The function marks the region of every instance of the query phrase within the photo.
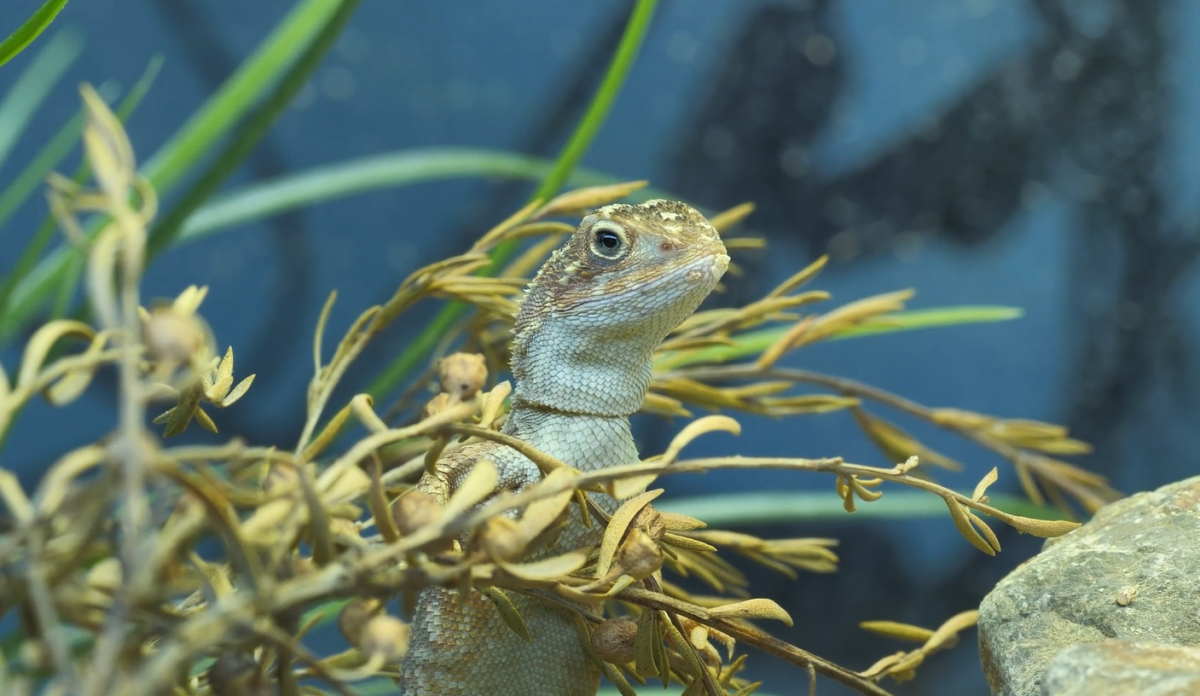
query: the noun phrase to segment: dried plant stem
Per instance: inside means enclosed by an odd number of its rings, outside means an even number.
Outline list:
[[[147,551],[144,546],[154,541],[143,534],[149,514],[145,486],[146,472],[150,458],[145,445],[145,420],[146,389],[139,365],[141,324],[138,309],[140,305],[139,287],[145,250],[145,230],[137,215],[129,208],[126,200],[110,196],[110,211],[115,217],[108,234],[119,235],[116,245],[120,255],[120,311],[114,306],[99,308],[98,315],[109,323],[104,329],[114,330],[116,342],[121,349],[119,363],[119,444],[117,448],[122,481],[120,554],[126,578],[133,577]],[[133,582],[121,583],[106,618],[102,635],[97,643],[89,676],[87,694],[96,695],[107,693],[117,657],[121,651],[130,610]],[[113,267],[103,261],[92,263],[92,287],[111,282]],[[97,297],[93,293],[93,302],[103,302],[104,295]],[[145,200],[145,207],[153,209],[152,200]]]
[[[800,369],[780,368],[761,370],[753,364],[736,364],[734,365],[697,367],[674,370],[659,376],[664,378],[679,377],[702,381],[717,381],[772,378],[822,386],[849,396],[855,396],[874,400],[916,417],[932,422],[933,418],[929,408],[905,398],[854,380]]]
[[[812,667],[816,672],[870,696],[890,696],[889,692],[857,674],[815,655],[773,637],[766,633],[740,623],[712,617],[702,607],[658,593],[638,588],[627,588],[617,595],[620,599],[645,607],[687,617],[723,632],[746,644],[751,645],[802,668]]]
[[[663,378],[676,377],[708,382],[731,381],[749,379],[777,379],[819,386],[836,391],[843,395],[867,399],[883,404],[943,429],[949,430],[1003,457],[1019,467],[1027,467],[1045,480],[1072,493],[1077,499],[1092,507],[1097,508],[1110,500],[1098,494],[1094,487],[1090,487],[1081,479],[1063,475],[1053,469],[1053,461],[1037,455],[1032,455],[1018,447],[979,431],[945,424],[938,421],[935,410],[895,394],[854,380],[800,369],[780,368],[761,370],[752,365],[730,365],[687,368],[664,373]],[[1104,482],[1099,477],[1089,476],[1088,481],[1099,484]]]

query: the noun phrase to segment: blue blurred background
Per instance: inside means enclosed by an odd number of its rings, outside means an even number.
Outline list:
[[[661,0],[648,38],[611,116],[583,162],[587,168],[624,179],[639,179],[712,210],[751,200],[760,206],[746,227],[770,239],[768,250],[738,256],[748,274],[730,281],[726,303],[756,297],[823,252],[833,260],[815,284],[841,302],[908,286],[919,290],[913,305],[1007,304],[1026,310],[1020,320],[833,343],[793,353],[786,364],[859,379],[928,404],[1064,423],[1098,449],[1079,462],[1129,493],[1197,473],[1196,349],[1200,91],[1200,4],[1181,0]],[[619,0],[424,3],[365,1],[328,59],[226,188],[375,154],[457,145],[553,157],[585,109],[633,5]],[[238,373],[259,375],[247,399],[213,416],[223,433],[263,444],[293,442],[302,424],[313,326],[328,291],[340,293],[331,326],[343,327],[365,307],[385,299],[411,270],[464,248],[528,197],[533,182],[450,180],[381,190],[313,205],[263,222],[231,228],[168,252],[147,272],[146,295],[170,298],[191,282],[210,286],[203,310],[222,344],[236,346]],[[884,619],[932,625],[975,605],[999,577],[1038,549],[1036,541],[1001,532],[1004,553],[988,559],[962,540],[947,519],[869,523],[852,521],[748,529],[761,536],[834,536],[842,539],[840,573],[791,581],[749,568],[756,594],[779,598],[798,621],[780,636],[857,670],[903,647],[860,632],[857,621]],[[2,187],[79,108],[75,82],[132,84],[155,54],[165,57],[162,73],[127,128],[142,159],[156,150],[253,49],[292,5],[285,0],[76,0],[49,32],[82,43],[82,52],[0,172]],[[864,463],[884,463],[846,414],[783,421],[744,417],[741,438],[708,437],[688,452],[844,457]],[[99,384],[86,399],[61,412],[36,404],[24,414],[0,461],[30,486],[59,453],[104,435],[113,425],[111,385]],[[899,694],[986,694],[971,640],[930,660]],[[832,480],[771,472],[672,478],[667,496],[743,491],[832,489]],[[1012,469],[979,449],[900,419],[931,446],[969,466],[942,482],[968,488],[992,466],[1000,465],[1000,489],[1017,491]],[[0,275],[9,270],[47,210],[36,196],[0,231]],[[766,655],[751,655],[750,674],[766,681],[764,692],[794,693],[806,676]],[[359,389],[404,346],[413,329],[400,328],[375,344],[349,379]],[[643,453],[659,451],[681,424],[646,418],[636,424]],[[40,3],[33,0],[0,2],[0,28],[16,26]],[[0,95],[32,60],[33,49],[0,70]],[[12,344],[0,356],[10,371],[20,360]],[[412,315],[418,327],[437,307],[421,306]],[[844,693],[824,683],[819,694]]]

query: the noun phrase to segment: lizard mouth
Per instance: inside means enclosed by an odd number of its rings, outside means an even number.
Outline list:
[[[651,280],[623,287],[615,292],[604,293],[582,300],[578,305],[587,305],[594,302],[609,301],[615,298],[642,295],[653,292],[661,287],[674,285],[687,287],[685,292],[690,294],[702,288],[705,295],[715,286],[727,269],[730,261],[729,256],[723,253],[704,255],[687,264]]]

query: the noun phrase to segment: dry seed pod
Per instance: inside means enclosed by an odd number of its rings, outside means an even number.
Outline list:
[[[487,368],[484,356],[480,354],[454,353],[441,360],[438,365],[439,379],[444,393],[449,394],[451,401],[465,401],[473,398],[484,385],[487,379]]]
[[[438,394],[426,404],[421,413],[422,418],[428,418],[439,413],[449,406],[451,402],[451,398],[449,394],[443,392]]]
[[[149,361],[166,369],[171,369],[189,362],[192,356],[200,352],[205,343],[207,331],[204,325],[197,316],[176,311],[172,305],[164,305],[150,310],[142,315],[142,340],[146,348],[146,357]]]
[[[413,490],[399,497],[392,506],[393,519],[399,532],[403,535],[410,535],[424,527],[434,523],[439,519],[443,512],[443,508],[434,497],[421,491]]]
[[[661,540],[666,530],[666,526],[665,521],[661,513],[653,508],[651,504],[646,504],[633,519],[630,527],[644,529],[654,541]]]
[[[346,640],[356,646],[360,646],[361,636],[367,622],[383,612],[384,606],[377,598],[355,598],[346,604],[339,614],[337,622],[338,628]]]
[[[650,576],[661,568],[663,562],[661,549],[655,541],[645,532],[640,529],[631,529],[617,554],[617,565],[622,573],[630,576],[637,580],[642,580]]]
[[[591,645],[596,654],[604,661],[613,664],[627,664],[635,659],[635,639],[637,632],[637,624],[633,621],[623,617],[607,619],[595,628],[591,636]]]
[[[256,662],[245,653],[236,652],[225,654],[218,658],[206,675],[214,696],[268,696],[273,690],[269,682],[260,677]]]
[[[398,662],[403,658],[407,651],[409,643],[409,625],[387,614],[382,614],[369,619],[361,631],[359,648],[369,659],[376,656],[382,657],[385,664],[393,664]]]
[[[495,517],[486,521],[480,542],[482,547],[490,557],[508,562],[512,562],[518,560],[524,552],[526,545],[520,534],[520,526],[513,520],[506,517]]]

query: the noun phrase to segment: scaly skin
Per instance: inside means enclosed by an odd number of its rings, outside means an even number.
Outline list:
[[[530,286],[517,318],[511,363],[516,386],[505,431],[583,471],[638,461],[627,417],[640,408],[651,380],[651,353],[666,336],[699,306],[726,270],[729,259],[715,229],[697,211],[679,202],[652,201],[639,205],[608,205],[585,217],[567,244],[552,255]],[[432,587],[421,594],[411,628],[411,644],[401,670],[401,691],[408,696],[595,696],[600,674],[590,662],[570,617],[562,610],[518,593],[508,593],[529,629],[533,642],[525,642],[504,624],[491,601],[474,591],[463,601],[453,591]],[[435,475],[426,474],[417,487],[444,501],[480,457],[497,464],[502,489],[518,490],[540,479],[538,466],[513,450],[494,443],[480,443],[452,452],[438,462]],[[597,542],[602,529],[583,527],[577,507],[571,505],[569,522],[556,543],[533,556],[554,555]],[[612,511],[613,500],[597,500]]]

